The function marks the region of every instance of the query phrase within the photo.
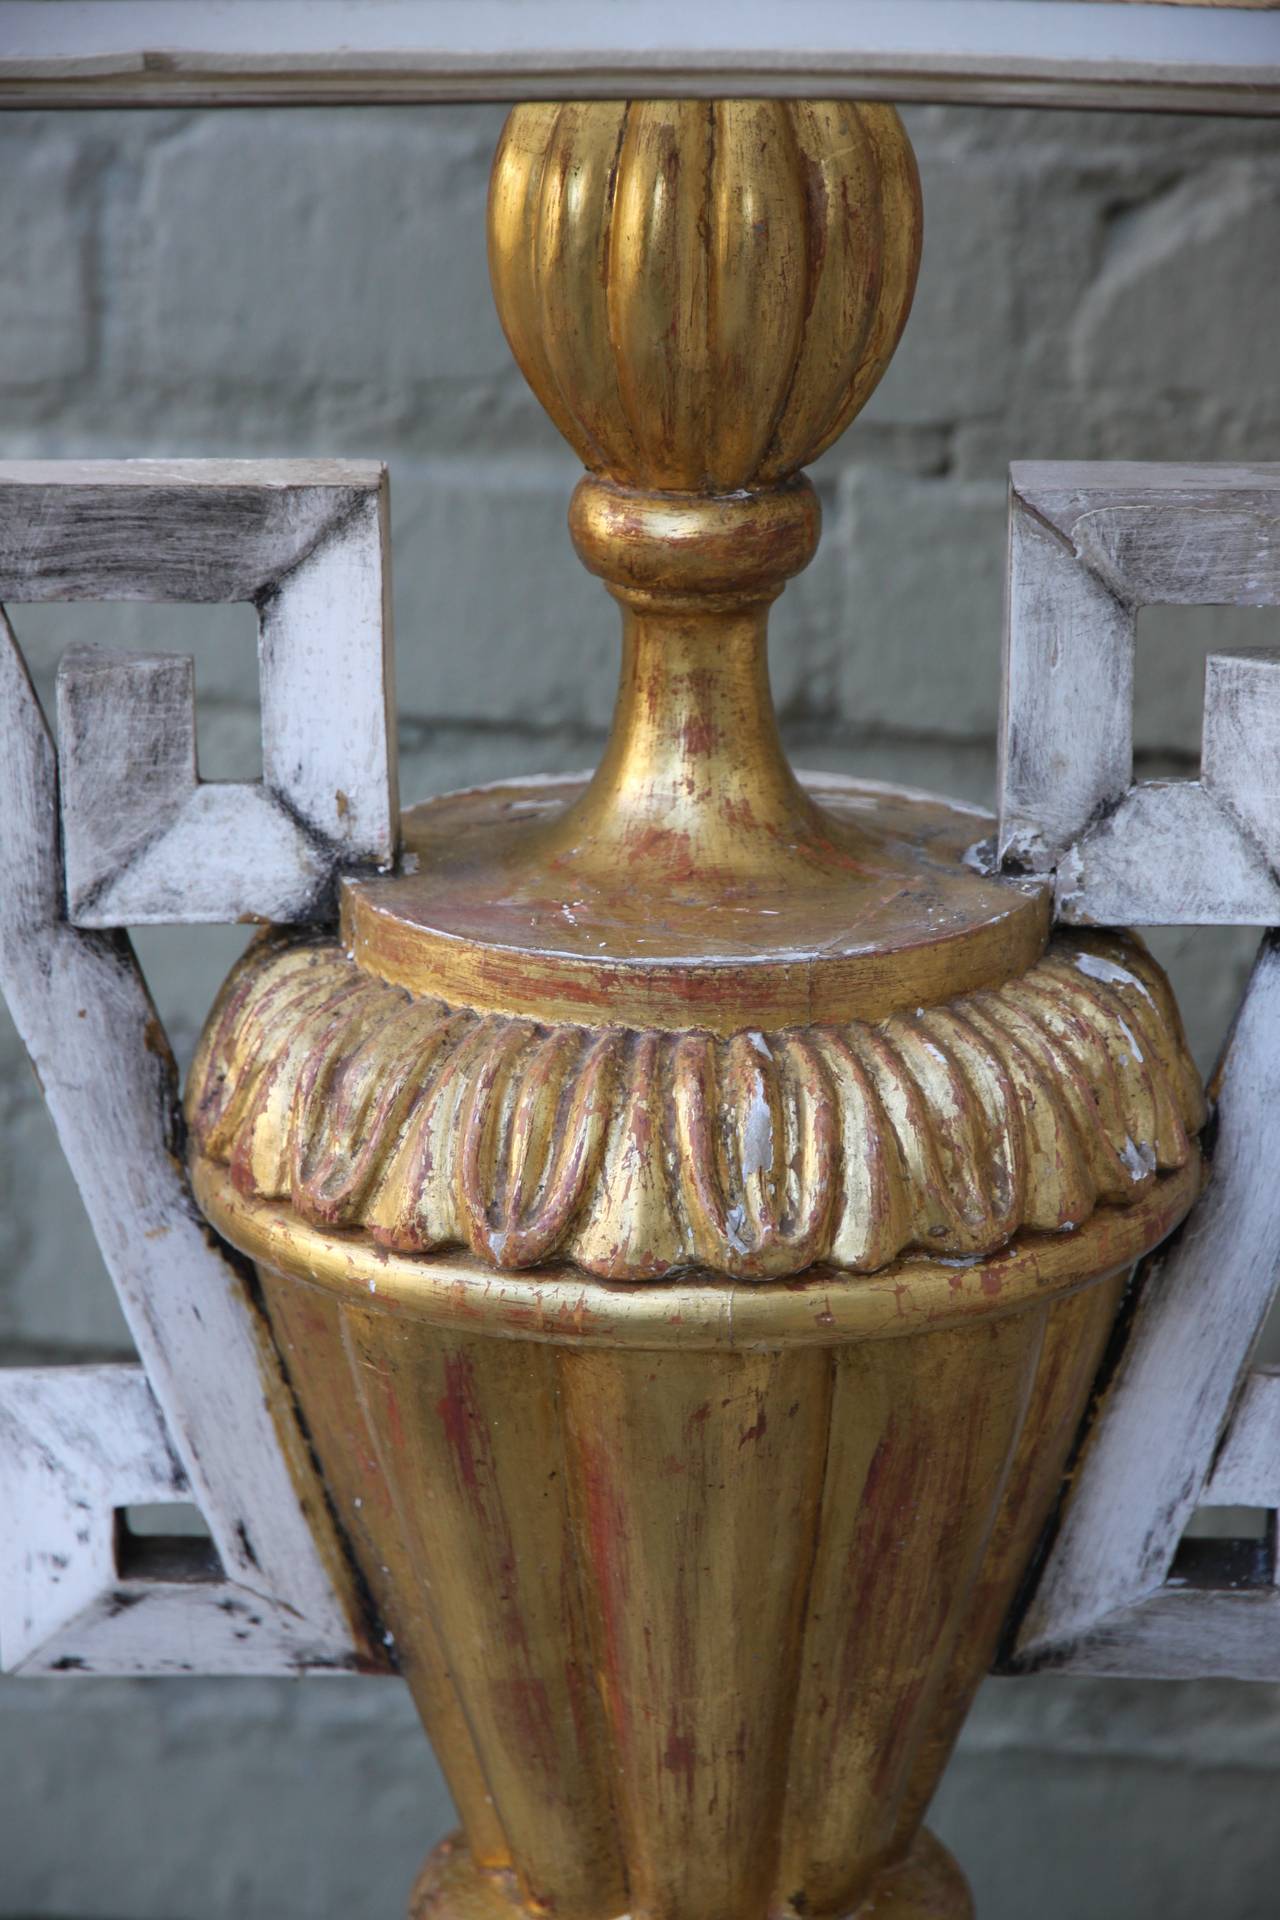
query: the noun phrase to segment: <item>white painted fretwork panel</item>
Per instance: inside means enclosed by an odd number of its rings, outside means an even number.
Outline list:
[[[261,783],[202,783],[197,776],[191,660],[74,649],[58,674],[60,762],[8,618],[0,613],[0,985],[33,1064],[128,1321],[141,1365],[0,1369],[0,1508],[7,1517],[0,1571],[0,1665],[19,1672],[285,1672],[373,1663],[348,1565],[245,1267],[200,1220],[183,1169],[176,1067],[123,926],[131,923],[314,918],[328,912],[339,871],[392,863],[398,815],[392,738],[386,472],[365,462],[141,462],[0,464],[0,600],[250,601],[259,613],[264,777]],[[203,1512],[217,1565],[148,1562],[118,1520],[130,1506],[194,1504]]]
[[[379,469],[335,463],[0,467],[0,598],[249,598],[260,611],[265,777],[261,785],[201,784],[196,771],[189,663],[162,656],[71,655],[59,680],[61,768],[9,623],[0,626],[0,859],[0,981],[36,1069],[137,1343],[141,1366],[0,1372],[0,1497],[18,1535],[0,1570],[0,1659],[23,1672],[289,1671],[351,1667],[370,1658],[342,1551],[245,1272],[199,1221],[180,1165],[176,1073],[122,923],[323,915],[340,869],[392,859],[396,798],[390,745],[385,480]],[[1205,758],[1200,780],[1132,785],[1132,650],[1139,606],[1153,602],[1271,604],[1280,599],[1280,469],[1069,466],[1014,469],[999,841],[1007,861],[1056,872],[1060,913],[1068,920],[1280,924],[1270,867],[1279,850],[1276,662],[1266,653],[1214,655],[1206,673]],[[1014,1663],[1142,1673],[1205,1671],[1280,1678],[1273,1581],[1185,1580],[1174,1570],[1179,1541],[1199,1505],[1277,1505],[1277,1386],[1247,1362],[1276,1285],[1280,1205],[1269,1126],[1280,1105],[1280,945],[1267,936],[1220,1072],[1210,1186],[1181,1234],[1147,1264],[1125,1342],[1081,1455],[1042,1576],[1017,1631]],[[202,1578],[128,1561],[115,1515],[132,1504],[194,1501],[206,1515],[221,1569]]]
[[[1199,779],[1133,783],[1133,678],[1137,616],[1144,605],[1280,605],[1280,467],[1059,463],[1012,468],[998,846],[1006,865],[1055,873],[1058,916],[1074,924],[1252,924],[1268,930],[1214,1079],[1208,1186],[1182,1229],[1139,1269],[1128,1328],[1083,1442],[1045,1565],[1013,1639],[1015,1669],[1050,1665],[1081,1671],[1280,1679],[1280,1588],[1276,1587],[1275,1528],[1280,1501],[1280,1376],[1248,1365],[1280,1280],[1280,822],[1280,654],[1264,649],[1214,652],[1206,663],[1202,756]],[[1202,1506],[1266,1509],[1270,1537],[1247,1555],[1227,1543],[1179,1552],[1191,1516]]]
[[[398,807],[388,729],[392,704],[385,474],[376,464],[351,462],[136,462],[0,464],[0,602],[97,600],[253,604],[258,615],[263,764],[261,783],[202,782],[197,777],[193,664],[188,657],[71,649],[59,672],[57,717],[69,919],[79,926],[310,919],[325,913],[336,867],[391,863]]]

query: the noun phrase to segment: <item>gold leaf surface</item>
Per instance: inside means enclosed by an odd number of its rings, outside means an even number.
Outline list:
[[[462,1247],[499,1269],[523,1269],[556,1258],[613,1281],[648,1281],[698,1267],[740,1279],[783,1278],[818,1263],[853,1272],[875,1272],[909,1249],[963,1261],[991,1254],[1020,1230],[1070,1233],[1100,1205],[1126,1205],[1147,1192],[1159,1174],[1185,1165],[1205,1108],[1171,993],[1160,969],[1132,935],[1059,933],[1038,966],[999,987],[868,1023],[729,1035],[545,1025],[415,998],[359,969],[333,938],[262,937],[233,972],[211,1017],[188,1084],[187,1119],[199,1152],[230,1169],[235,1186],[248,1197],[288,1202],[309,1223],[358,1232],[406,1254]]]

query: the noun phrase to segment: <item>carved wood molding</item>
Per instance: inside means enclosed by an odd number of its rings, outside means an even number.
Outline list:
[[[989,990],[873,1023],[727,1035],[541,1025],[414,998],[362,971],[336,942],[258,944],[231,977],[212,1016],[187,1089],[188,1121],[200,1152],[227,1165],[245,1196],[285,1200],[314,1225],[367,1229],[382,1246],[413,1254],[460,1246],[499,1269],[564,1259],[607,1279],[639,1282],[698,1267],[740,1279],[783,1278],[818,1263],[853,1272],[874,1272],[908,1249],[964,1261],[992,1253],[1020,1230],[1070,1234],[1102,1204],[1129,1204],[1189,1158],[1204,1106],[1164,976],[1136,942],[1100,934],[1062,938],[1030,972]]]
[[[1280,465],[1218,466],[1065,462],[1014,465],[1010,477],[1009,567],[1000,772],[1000,853],[1006,862],[1037,872],[1056,870],[1056,915],[1074,924],[1275,924],[1280,921],[1280,812],[1271,775],[1280,736],[1280,654],[1264,648],[1213,653],[1207,663],[1200,779],[1133,784],[1133,679],[1138,614],[1144,605],[1280,605]]]

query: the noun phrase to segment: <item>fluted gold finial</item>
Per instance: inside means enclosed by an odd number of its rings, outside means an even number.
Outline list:
[[[596,780],[556,833],[553,854],[589,877],[626,867],[636,883],[666,886],[696,873],[704,888],[802,869],[848,868],[848,846],[833,851],[821,812],[795,782],[778,740],[765,665],[767,605],[814,553],[821,521],[816,494],[798,469],[832,441],[864,403],[887,364],[911,303],[920,246],[920,194],[910,144],[892,108],[839,102],[661,101],[520,106],[511,114],[495,160],[488,215],[494,292],[509,342],[536,395],[589,470],[574,495],[569,522],[579,556],[624,605],[623,678],[611,740]]]
[[[594,776],[549,790],[443,803],[404,827],[419,878],[345,889],[345,935],[362,962],[386,978],[478,1008],[562,1017],[717,1030],[864,1017],[995,982],[1033,963],[1043,947],[1047,908],[1039,894],[1013,895],[960,860],[977,833],[964,815],[795,777],[782,748],[768,682],[767,623],[771,602],[814,554],[821,520],[817,493],[801,469],[835,439],[869,397],[892,355],[912,300],[921,240],[921,198],[909,140],[893,108],[852,102],[727,100],[519,105],[510,115],[495,158],[489,202],[489,252],[497,305],[511,346],[538,399],[586,465],[568,513],[576,552],[622,607],[622,662],[611,734]]]
[[[537,397],[591,472],[632,488],[713,494],[774,485],[819,455],[862,408],[888,363],[910,307],[920,250],[920,190],[910,144],[892,107],[857,103],[744,100],[529,105],[512,112],[495,160],[489,214],[491,271],[498,308],[514,353]]]

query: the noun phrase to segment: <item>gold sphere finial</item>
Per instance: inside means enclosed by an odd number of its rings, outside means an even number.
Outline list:
[[[621,486],[651,491],[722,494],[773,487],[824,451],[864,405],[888,363],[910,308],[919,256],[921,215],[915,160],[898,116],[890,106],[837,101],[721,100],[525,105],[513,110],[496,155],[489,206],[490,263],[496,301],[512,349],[538,399],[591,472]]]
[[[498,310],[515,356],[537,397],[588,468],[570,504],[570,531],[580,558],[623,605],[623,667],[610,742],[589,788],[543,836],[535,857],[595,888],[621,876],[666,896],[673,885],[847,886],[865,862],[858,832],[837,831],[795,779],[779,742],[765,661],[767,607],[818,545],[818,495],[799,469],[823,450],[860,410],[888,363],[909,310],[920,253],[921,209],[914,155],[892,107],[840,101],[657,101],[519,105],[510,115],[495,158],[489,201],[490,266]]]

